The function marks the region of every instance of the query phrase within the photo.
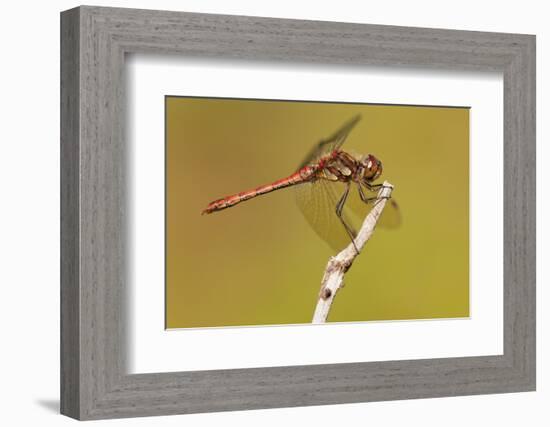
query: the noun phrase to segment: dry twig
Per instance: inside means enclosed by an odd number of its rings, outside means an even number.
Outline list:
[[[337,293],[343,286],[344,275],[349,269],[358,254],[353,244],[352,242],[348,246],[335,256],[330,258],[323,277],[318,302],[313,317],[312,323],[325,323],[328,317],[332,304]],[[373,207],[365,219],[355,239],[355,244],[360,252],[373,233],[379,218],[384,208],[387,201],[391,195],[393,188],[391,184],[385,181],[379,192]]]

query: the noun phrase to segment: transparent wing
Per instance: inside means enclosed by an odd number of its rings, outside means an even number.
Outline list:
[[[309,164],[314,163],[322,156],[332,152],[342,146],[351,131],[360,120],[361,116],[357,115],[343,126],[330,137],[322,141],[311,150],[300,165],[301,168]]]
[[[339,200],[344,192],[345,188],[344,184],[320,179],[313,182],[308,182],[295,186],[296,201],[300,210],[315,232],[333,248],[337,251],[341,250],[351,242],[350,237],[336,213],[336,207]],[[353,223],[346,209],[343,210],[343,219],[353,228]]]
[[[363,202],[360,197],[357,184],[352,184],[351,194],[346,203],[346,208],[349,210],[348,215],[352,216],[354,220],[358,220],[363,221],[365,217],[376,202],[376,199],[378,191],[370,191],[363,186],[361,187],[362,191],[366,198],[371,200],[367,203]],[[390,198],[387,202],[381,216],[378,221],[377,225],[386,228],[396,228],[400,226],[402,221],[401,212],[398,204],[394,198]]]

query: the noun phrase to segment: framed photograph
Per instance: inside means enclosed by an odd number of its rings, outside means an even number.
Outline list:
[[[535,390],[535,37],[531,35],[477,32],[82,6],[61,13],[61,412],[80,420],[360,402]]]

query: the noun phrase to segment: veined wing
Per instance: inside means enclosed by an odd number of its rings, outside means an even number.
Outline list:
[[[334,249],[338,251],[342,249],[350,243],[351,239],[336,213],[337,204],[345,189],[344,184],[320,179],[312,182],[308,182],[295,186],[295,192],[297,204],[305,218],[316,233]],[[343,212],[343,217],[347,224],[351,225],[352,223],[345,208]],[[353,232],[354,236],[357,234]]]
[[[362,186],[361,188],[365,197],[370,200],[368,203],[362,202],[357,185],[358,184],[352,184],[351,194],[346,203],[346,208],[349,210],[348,213],[355,221],[363,221],[366,216],[378,200],[377,197],[378,191],[371,191]],[[400,226],[402,221],[401,212],[397,203],[394,198],[390,198],[387,202],[377,224],[379,226],[392,229]]]
[[[360,120],[361,116],[357,115],[343,126],[330,137],[322,141],[310,151],[301,164],[300,167],[301,168],[309,164],[316,163],[316,161],[324,155],[328,154],[341,147],[351,131]]]

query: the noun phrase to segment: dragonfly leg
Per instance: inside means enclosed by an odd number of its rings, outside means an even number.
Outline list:
[[[358,189],[359,195],[362,201],[367,204],[372,201],[376,200],[378,198],[376,197],[366,197],[366,196],[363,191],[361,184],[358,184]]]
[[[361,184],[358,184],[359,192],[361,200],[366,203],[379,199],[377,196],[368,198],[365,195],[361,186]],[[384,184],[365,184],[367,188],[371,191],[375,191],[380,189],[380,188],[384,187]],[[392,195],[388,196],[380,197],[380,199],[390,199]]]
[[[355,238],[354,233],[351,227],[347,224],[342,215],[342,211],[350,191],[350,183],[348,182],[344,193],[337,204],[336,209],[336,214],[339,218],[351,239],[357,254],[359,254],[359,251],[355,243]]]
[[[363,182],[364,185],[371,191],[375,191],[380,189],[384,187],[384,185],[383,183],[379,184],[372,184]]]

